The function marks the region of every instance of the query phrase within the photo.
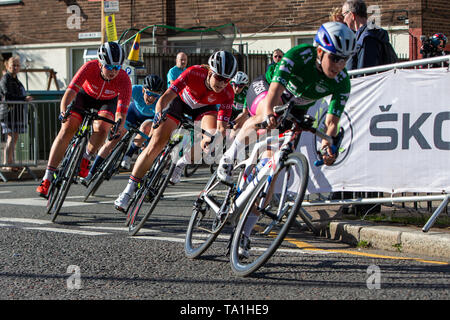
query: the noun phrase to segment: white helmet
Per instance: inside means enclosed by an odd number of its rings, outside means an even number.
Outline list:
[[[238,71],[234,77],[231,81],[231,82],[236,84],[238,85],[242,84],[247,85],[249,81],[249,79],[246,73],[242,72],[243,71]]]
[[[356,50],[356,37],[354,32],[344,24],[339,22],[327,22],[320,27],[315,37],[314,45],[319,46],[325,51],[343,57],[348,57],[352,55]]]
[[[97,55],[99,61],[104,65],[108,64],[117,65],[122,65],[125,58],[125,52],[122,46],[115,42],[105,42],[98,48]]]

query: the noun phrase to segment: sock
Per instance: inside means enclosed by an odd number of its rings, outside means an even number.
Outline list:
[[[56,168],[49,166],[47,166],[44,177],[43,176],[43,180],[46,180],[53,181],[55,170],[56,172]]]
[[[124,191],[123,192],[131,195],[134,194],[135,191],[138,185],[141,181],[141,179],[133,176],[134,175],[130,175],[130,177],[127,185]]]
[[[133,142],[126,153],[126,156],[130,157],[130,158],[136,153],[139,148],[140,147],[136,146]]]
[[[248,217],[243,229],[243,234],[248,237],[250,237],[251,232],[253,229],[259,217],[259,216],[251,212]]]
[[[238,154],[239,153],[244,151],[245,153],[245,143],[243,143],[237,139],[235,139],[232,143],[229,149],[224,153],[224,157],[234,160]]]
[[[83,153],[83,158],[87,159],[87,160],[91,161],[94,155],[94,154],[89,153],[87,150],[86,150],[84,154]]]
[[[183,168],[186,167],[184,166],[190,162],[190,153],[186,154],[185,154],[177,161],[176,166]],[[188,158],[189,156],[189,160]]]
[[[102,164],[105,159],[97,155],[90,169],[89,174],[93,175],[96,171],[98,167]]]

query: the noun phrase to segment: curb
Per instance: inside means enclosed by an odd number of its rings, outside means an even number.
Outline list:
[[[446,232],[430,231],[426,233],[405,227],[385,226],[380,226],[369,222],[359,221],[341,221],[337,222],[331,222],[329,228],[331,239],[336,240],[356,246],[359,242],[366,241],[371,248],[400,252],[417,254],[440,258],[450,259],[450,233]]]

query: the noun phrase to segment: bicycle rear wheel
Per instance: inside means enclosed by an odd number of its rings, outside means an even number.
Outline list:
[[[171,162],[171,157],[167,156],[163,161],[158,169],[154,173],[147,183],[142,188],[138,190],[139,194],[137,194],[134,202],[129,212],[129,219],[128,226],[130,235],[136,235],[138,231],[142,228],[155,209],[162,195],[166,188],[175,168],[176,164]],[[144,202],[149,202],[149,208],[141,208]]]
[[[227,217],[225,211],[222,215],[218,214],[222,205],[227,199],[230,188],[219,181],[215,172],[207,183],[204,189],[195,202],[192,214],[190,219],[185,238],[185,253],[188,258],[197,258],[206,251],[215,240],[225,225]]]
[[[67,169],[63,170],[63,175],[61,178],[61,185],[56,196],[55,202],[53,207],[50,211],[51,217],[51,221],[54,222],[59,213],[64,201],[71,186],[74,181],[75,177],[77,176],[83,154],[87,143],[87,139],[88,138],[84,137],[74,143],[72,151],[69,155],[69,158],[67,162]]]
[[[109,180],[118,170],[121,161],[126,151],[127,145],[120,141],[116,147],[111,153],[100,167],[99,169],[92,179],[91,183],[88,186],[87,191],[85,195],[84,201],[85,203],[90,196],[95,194],[98,189],[105,180]]]
[[[294,153],[289,155],[285,162],[281,165],[279,170],[272,181],[261,180],[250,197],[237,225],[232,241],[230,259],[232,271],[239,276],[247,276],[259,269],[275,252],[283,241],[301,206],[307,186],[309,169],[307,160],[305,156],[299,153]],[[255,212],[259,217],[248,238],[244,234],[244,227],[249,217],[251,216],[255,217]],[[289,192],[290,180],[294,175],[298,175],[299,180],[298,189],[293,192]],[[241,245],[245,246],[251,242],[251,248],[247,247],[246,256],[242,251]],[[280,193],[280,197],[272,197],[272,193]],[[289,248],[289,243],[285,245]]]

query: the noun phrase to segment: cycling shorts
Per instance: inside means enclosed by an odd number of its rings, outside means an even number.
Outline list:
[[[128,112],[127,111],[125,126],[124,124],[125,129],[129,130],[129,126],[126,124],[129,123],[133,125],[139,125],[146,121],[147,120],[153,120],[153,116],[149,116],[141,114],[139,111],[136,107],[134,102],[129,105]]]
[[[98,110],[99,115],[101,113],[109,115],[114,119],[117,105],[118,97],[108,100],[98,100],[90,96],[82,89],[80,89],[75,98],[70,104],[72,111],[72,116],[73,116],[81,121],[83,120],[83,110],[88,108],[92,108]]]
[[[169,103],[167,116],[173,120],[178,124],[179,124],[184,117],[183,114],[189,115],[195,121],[201,120],[204,115],[213,114],[217,116],[218,110],[217,112],[217,107],[215,104],[193,109],[190,106],[183,102],[179,96],[178,96]]]

